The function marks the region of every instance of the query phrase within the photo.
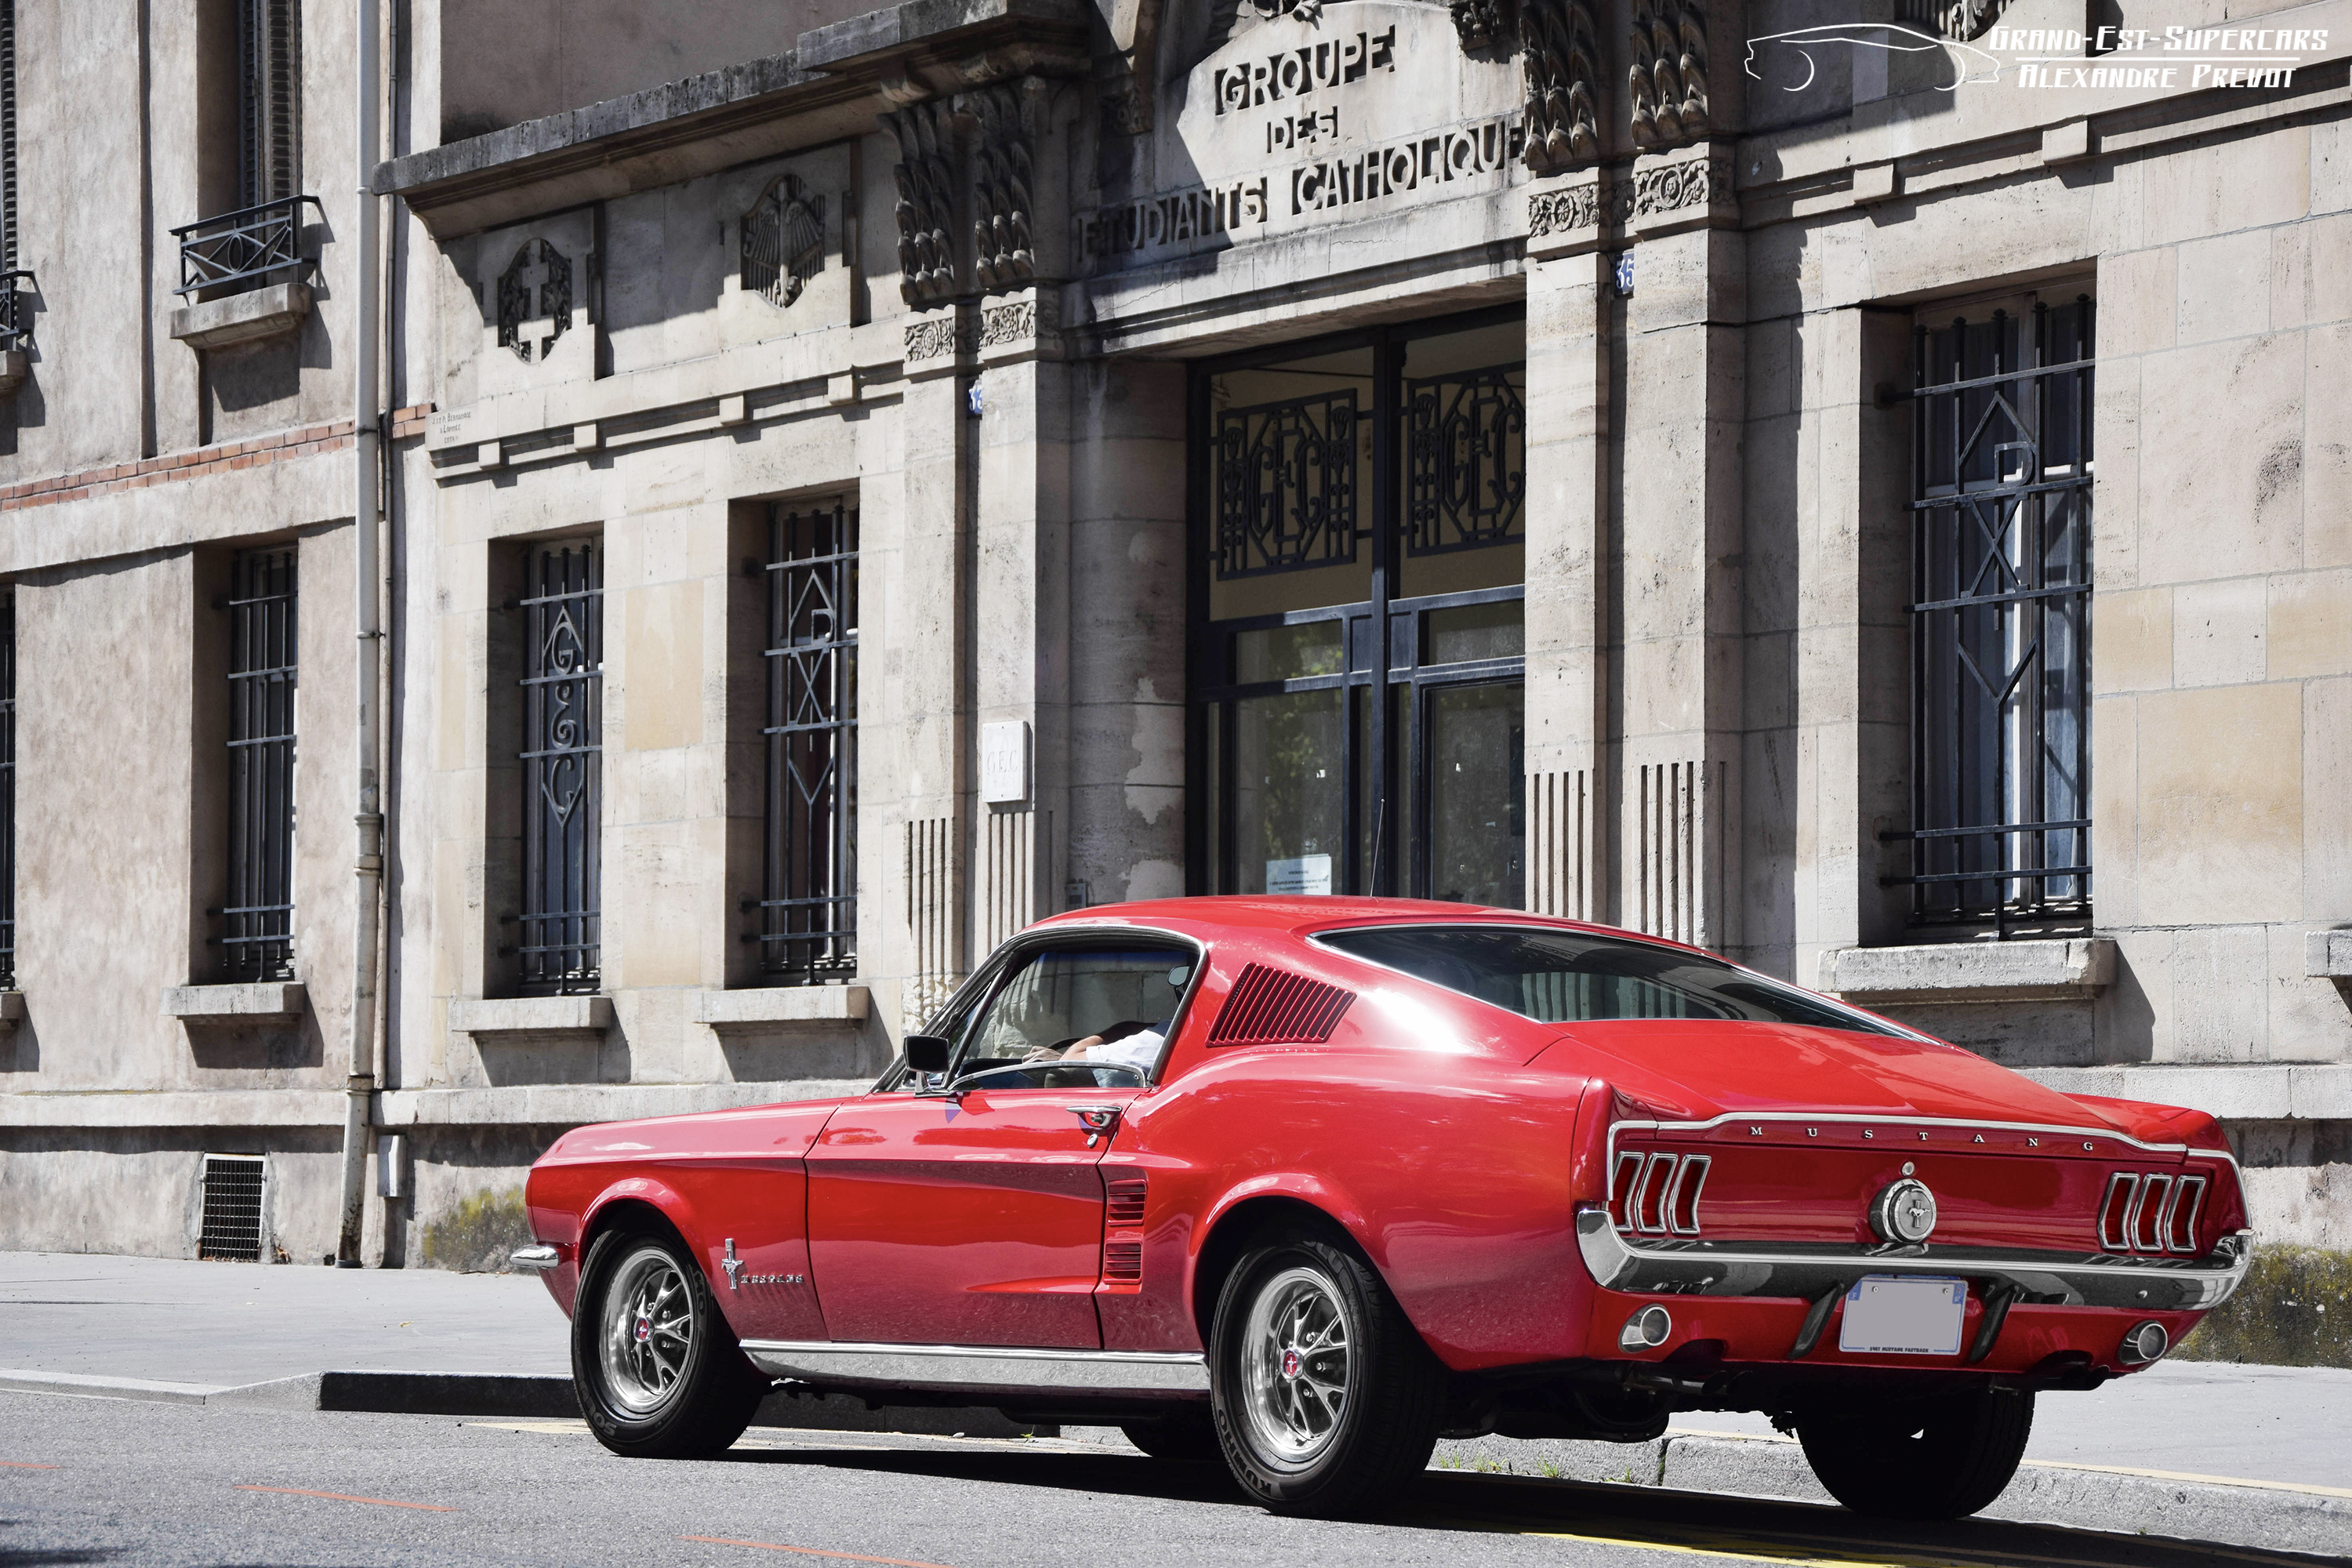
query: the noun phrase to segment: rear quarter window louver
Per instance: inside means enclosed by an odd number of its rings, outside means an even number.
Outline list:
[[[1253,963],[1245,966],[1218,1015],[1207,1041],[1212,1046],[1292,1043],[1322,1043],[1328,1040],[1357,994],[1308,977]]]

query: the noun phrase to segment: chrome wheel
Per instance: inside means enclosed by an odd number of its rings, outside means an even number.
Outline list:
[[[673,1259],[662,1247],[646,1243],[630,1253],[615,1269],[604,1296],[605,1310],[602,1336],[602,1360],[607,1395],[627,1415],[640,1417],[666,1404],[680,1385],[695,1331],[693,1296]]]
[[[1303,1266],[1288,1268],[1267,1280],[1251,1305],[1243,1342],[1244,1396],[1241,1403],[1253,1443],[1266,1458],[1286,1466],[1307,1466],[1330,1446],[1342,1422],[1352,1390],[1351,1332],[1347,1310],[1333,1282],[1318,1269]]]

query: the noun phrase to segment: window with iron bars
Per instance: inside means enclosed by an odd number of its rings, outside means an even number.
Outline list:
[[[776,508],[772,514],[765,571],[767,605],[763,880],[756,910],[761,973],[772,984],[811,984],[848,977],[856,971],[856,690],[858,521],[856,514],[836,502],[828,508]]]
[[[33,273],[19,269],[16,41],[16,0],[0,0],[0,350],[16,350],[30,334],[29,313],[18,284],[34,282]]]
[[[16,941],[15,870],[16,862],[16,615],[14,587],[0,587],[0,990],[14,990],[16,985],[15,963]]]
[[[2014,925],[2081,926],[2090,920],[2092,860],[2088,785],[2094,301],[2081,295],[2065,302],[1920,323],[1915,334],[1912,647],[1913,650],[1913,823],[1911,842],[1913,917],[1918,923],[1988,922],[2002,936]]]
[[[228,664],[229,757],[228,885],[221,936],[224,977],[231,982],[291,979],[293,971],[296,704],[299,654],[297,551],[289,546],[241,551],[234,557],[227,604],[231,646]]]
[[[602,552],[595,542],[574,540],[532,548],[528,558],[528,587],[518,605],[527,616],[521,762],[524,786],[522,908],[520,915],[519,985],[524,994],[592,994],[600,984],[600,880],[602,665]]]

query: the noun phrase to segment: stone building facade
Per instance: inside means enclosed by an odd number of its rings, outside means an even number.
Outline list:
[[[566,1125],[852,1089],[997,941],[1056,910],[1184,892],[1386,892],[1523,907],[1667,933],[1897,1015],[2070,1089],[2203,1106],[2230,1123],[2268,1237],[2352,1247],[2352,5],[2231,8],[2236,38],[2164,36],[2218,21],[2193,0],[2130,0],[2105,38],[2061,0],[1817,11],[1777,0],[918,0],[888,9],[719,3],[683,23],[600,0],[387,5],[381,320],[357,320],[352,6],[301,0],[154,6],[5,0],[14,79],[0,481],[12,990],[0,1002],[0,1246],[317,1258],[333,1251],[353,979],[353,358],[362,331],[383,342],[385,910],[364,1258],[417,1265],[494,1245],[527,1163]],[[139,116],[88,112],[139,61]]]

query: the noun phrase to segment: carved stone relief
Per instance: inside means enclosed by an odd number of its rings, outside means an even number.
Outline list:
[[[810,279],[823,269],[825,256],[824,196],[811,195],[795,175],[785,173],[768,186],[740,220],[740,283],[744,291],[761,296],[780,309],[789,308],[798,300]]]
[[[1638,147],[1670,147],[1703,136],[1708,129],[1706,81],[1707,52],[1702,0],[1633,0],[1632,25],[1633,62],[1628,75],[1632,137]]]
[[[1589,163],[1600,155],[1597,92],[1600,57],[1591,0],[1521,0],[1520,24],[1527,96],[1527,163],[1540,173],[1555,172]]]
[[[1046,84],[1034,77],[997,84],[960,96],[956,106],[974,122],[972,225],[975,276],[982,290],[1000,291],[1023,287],[1035,279],[1037,270],[1033,234],[1034,203],[1033,148],[1027,110],[1032,100],[1043,94]]]
[[[523,362],[543,361],[571,323],[572,302],[571,261],[545,239],[537,237],[524,241],[498,281],[498,343],[511,350]],[[533,330],[544,322],[544,332]]]
[[[894,167],[902,293],[908,303],[920,306],[952,297],[958,286],[953,242],[956,135],[952,110],[945,100],[930,100],[883,117],[898,144],[899,160]]]

